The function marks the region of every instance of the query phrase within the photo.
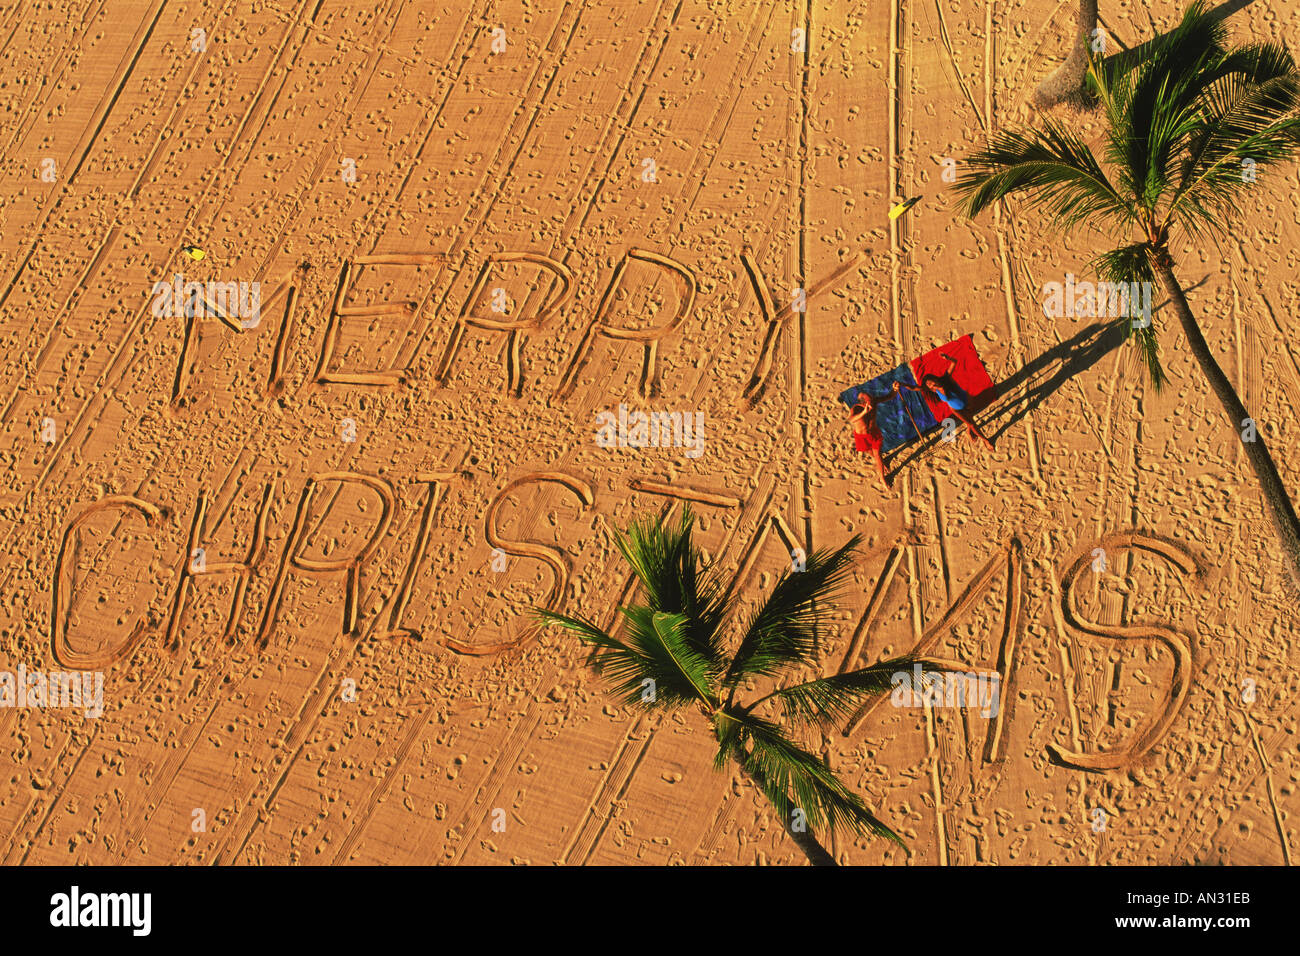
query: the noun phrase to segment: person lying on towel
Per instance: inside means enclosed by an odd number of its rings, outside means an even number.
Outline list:
[[[869,451],[873,454],[880,477],[887,491],[891,489],[892,483],[886,474],[881,452],[883,436],[876,419],[876,406],[879,400],[874,399],[863,390],[859,395],[859,401],[850,408],[849,415],[854,437],[856,450],[864,452]]]
[[[966,412],[969,398],[964,391],[951,377],[952,370],[956,367],[957,361],[948,355],[943,354],[949,365],[942,375],[929,374],[922,377],[919,386],[910,386],[897,382],[893,382],[893,389],[896,393],[901,389],[927,394],[928,397],[946,404],[956,418],[968,427],[971,439],[981,441],[990,451],[994,448],[993,444],[982,432]]]

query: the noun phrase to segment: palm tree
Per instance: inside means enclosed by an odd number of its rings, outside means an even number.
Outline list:
[[[1033,98],[1033,104],[1041,110],[1064,104],[1082,108],[1092,103],[1086,80],[1090,62],[1091,44],[1098,22],[1098,0],[1079,0],[1074,43],[1066,60],[1038,89]]]
[[[1300,148],[1300,75],[1289,52],[1280,45],[1256,44],[1229,50],[1221,16],[1207,13],[1203,2],[1196,0],[1176,29],[1148,44],[1143,59],[1091,60],[1088,77],[1103,112],[1102,159],[1069,127],[1044,117],[1039,128],[1002,130],[966,163],[969,170],[955,185],[971,218],[1015,191],[1024,190],[1037,210],[1066,232],[1085,224],[1125,244],[1099,255],[1092,264],[1101,279],[1110,283],[1159,282],[1173,307],[1191,351],[1244,447],[1283,545],[1284,559],[1300,584],[1300,525],[1290,495],[1263,438],[1206,342],[1176,274],[1171,237],[1180,234],[1197,241],[1218,240],[1243,204],[1258,172],[1290,160]],[[1126,322],[1157,391],[1164,383],[1154,325]]]
[[[869,697],[889,690],[892,675],[921,662],[935,670],[951,669],[943,662],[921,657],[899,658],[847,673],[795,683],[742,704],[736,694],[754,680],[771,679],[806,666],[816,668],[819,628],[832,601],[851,577],[852,558],[861,540],[857,535],[835,552],[815,552],[806,559],[804,571],[786,571],[761,607],[746,622],[735,621],[734,602],[718,568],[707,563],[692,541],[693,513],[685,507],[675,527],[656,514],[633,522],[626,535],[616,534],[617,545],[635,573],[643,603],[622,607],[624,635],[621,639],[580,618],[539,609],[542,622],[569,628],[591,647],[590,666],[613,682],[613,690],[628,705],[654,711],[696,706],[710,722],[718,747],[714,765],[720,771],[729,759],[771,801],[787,832],[813,865],[837,865],[829,852],[819,843],[812,830],[845,827],[860,835],[873,833],[903,845],[903,841],[812,753],[790,740],[782,724],[807,730],[843,722]],[[726,642],[734,624],[743,624],[738,645],[731,653]]]

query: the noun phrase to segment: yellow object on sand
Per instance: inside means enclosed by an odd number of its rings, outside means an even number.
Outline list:
[[[889,213],[890,219],[896,219],[913,206],[922,198],[918,196],[906,200],[894,206]]]
[[[201,261],[205,256],[205,252],[197,247],[195,246],[186,246],[181,250],[195,261]]]

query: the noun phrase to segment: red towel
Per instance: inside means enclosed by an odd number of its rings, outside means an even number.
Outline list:
[[[951,374],[952,379],[969,397],[964,413],[971,415],[985,408],[997,398],[996,389],[973,344],[972,337],[968,334],[947,345],[928,352],[909,363],[918,384],[926,374],[942,375],[949,364],[945,355],[955,359],[957,363]],[[946,404],[932,400],[928,394],[924,396],[936,420],[941,422],[953,414]]]

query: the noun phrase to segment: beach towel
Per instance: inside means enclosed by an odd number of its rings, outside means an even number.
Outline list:
[[[902,391],[896,395],[892,391],[893,381],[900,381],[903,385],[915,386],[916,382],[910,367],[904,364],[861,385],[855,386],[842,392],[839,399],[850,407],[857,401],[860,391],[883,400],[877,407],[876,417],[882,436],[881,451],[887,452],[919,437],[938,424],[923,396],[917,392]]]
[[[945,354],[958,361],[950,376],[967,396],[967,403],[964,411],[969,417],[990,405],[997,397],[996,389],[974,346],[970,335],[966,335],[945,346],[930,351],[909,363],[914,379],[919,382],[926,374],[942,375],[948,364]],[[930,411],[937,422],[941,422],[952,414],[944,402],[928,401]]]
[[[970,335],[966,335],[945,346],[929,351],[919,358],[841,393],[839,399],[851,408],[862,391],[882,401],[877,407],[877,423],[883,436],[882,453],[917,439],[953,415],[944,402],[930,401],[923,393],[903,390],[896,396],[892,391],[893,381],[915,387],[922,375],[941,374],[947,367],[946,353],[958,362],[951,374],[953,380],[968,396],[965,414],[971,415],[985,408],[997,398],[996,389],[974,346]]]

